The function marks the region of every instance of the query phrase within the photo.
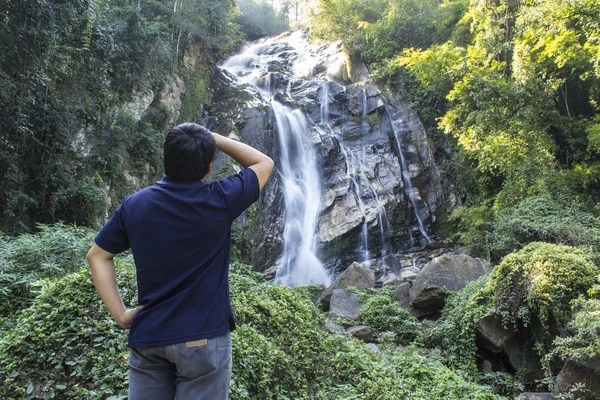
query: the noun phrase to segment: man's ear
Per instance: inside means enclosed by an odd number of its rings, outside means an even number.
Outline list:
[[[213,163],[211,162],[208,167],[207,171],[205,175],[202,179],[202,181],[205,181],[207,179],[211,172]]]

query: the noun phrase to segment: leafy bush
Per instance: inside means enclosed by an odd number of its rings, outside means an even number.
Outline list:
[[[16,310],[28,306],[32,296],[31,292],[33,283],[42,278],[57,277],[78,270],[85,265],[85,255],[92,242],[93,232],[86,228],[70,226],[59,223],[51,226],[45,225],[38,225],[39,232],[34,234],[23,234],[17,237],[12,237],[0,235],[0,315],[5,318],[14,316]]]
[[[106,193],[96,185],[93,179],[89,178],[74,182],[71,186],[58,190],[55,194],[51,206],[51,211],[52,217],[58,220],[79,224],[86,226],[97,227],[104,217],[106,210]]]
[[[297,289],[261,282],[259,275],[242,265],[234,265],[230,275],[232,302],[239,325],[232,335],[234,366],[230,397],[234,399],[371,399],[392,398],[415,399],[498,399],[488,388],[467,380],[435,360],[423,357],[411,348],[377,354],[366,348],[363,343],[340,333],[331,336],[322,329],[323,316],[308,297],[309,290]],[[5,333],[0,341],[0,396],[4,398],[59,398],[64,399],[119,398],[127,393],[127,366],[126,331],[119,328],[104,308],[94,288],[89,269],[84,269],[56,280],[43,280],[40,284],[40,293],[29,308],[21,312],[16,325]],[[131,304],[136,297],[135,272],[131,256],[117,260],[117,277],[126,304]]]
[[[583,251],[573,247],[543,243],[531,243],[520,251],[506,256],[499,265],[494,268],[490,275],[470,283],[462,290],[449,297],[442,312],[442,317],[433,328],[426,332],[418,339],[422,344],[428,347],[441,349],[446,365],[467,371],[471,374],[477,374],[477,365],[476,326],[478,321],[491,314],[500,314],[505,325],[515,327],[528,349],[535,352],[538,361],[550,350],[553,341],[558,335],[560,330],[571,318],[571,302],[591,288],[598,270]],[[539,366],[539,362],[533,360],[524,360],[533,363]],[[526,379],[526,372],[521,378]]]
[[[488,285],[488,277],[484,276],[469,284],[459,292],[451,294],[446,300],[441,319],[429,330],[424,332],[418,341],[427,347],[441,349],[446,365],[455,368],[466,371],[469,375],[476,376],[479,372],[476,362],[477,357],[476,330],[477,322],[495,311],[492,294]]]
[[[571,337],[557,337],[552,345],[554,347],[547,357],[547,361],[552,360],[555,356],[563,359],[569,357],[583,359],[600,356],[600,275],[598,275],[596,284],[588,292],[587,296],[582,296],[573,302],[573,308],[576,312],[571,324],[576,331],[575,335]]]
[[[506,256],[498,266],[491,272],[489,284],[496,292],[496,306],[503,315],[523,327],[536,327],[540,329],[537,334],[545,336],[567,323],[571,318],[571,301],[588,291],[593,286],[598,269],[589,259],[584,251],[573,247],[546,243],[531,243],[520,251]]]
[[[94,287],[89,269],[85,268],[58,280],[44,280],[40,282],[40,293],[31,306],[22,312],[15,327],[7,332],[0,342],[0,353],[4,354],[0,362],[0,397],[8,399],[17,398],[41,398],[78,399],[107,398],[114,394],[126,394],[128,381],[127,364],[127,331],[120,329],[103,307]],[[125,303],[130,305],[136,296],[135,271],[130,262],[117,262],[117,277]]]
[[[535,241],[542,241],[576,246],[585,245],[594,246],[600,250],[600,221],[590,213],[566,207],[548,196],[540,195],[526,198],[517,205],[500,214],[495,227],[495,231],[492,237],[492,248],[499,253],[505,253],[522,247],[528,243]]]
[[[408,311],[400,307],[394,299],[394,286],[385,288],[373,296],[367,299],[360,312],[360,322],[381,333],[386,332],[390,332],[395,343],[405,345],[409,344],[415,340],[421,329],[421,325],[415,317],[411,315]]]

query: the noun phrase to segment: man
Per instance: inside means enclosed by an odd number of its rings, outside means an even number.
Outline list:
[[[129,329],[130,360],[129,399],[185,400],[192,399],[218,400],[227,398],[231,373],[231,342],[229,333],[235,326],[229,295],[228,278],[232,222],[248,207],[257,200],[273,169],[273,161],[267,156],[245,144],[212,133],[200,125],[188,123],[173,128],[167,136],[164,145],[165,176],[161,181],[126,198],[99,233],[87,256],[96,289],[111,315],[121,327]],[[137,274],[139,308],[126,310],[117,286],[113,257],[129,248],[133,251]],[[211,170],[215,149],[220,150],[246,168],[238,174],[219,181],[204,182]]]

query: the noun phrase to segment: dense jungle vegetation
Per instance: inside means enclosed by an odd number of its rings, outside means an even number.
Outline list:
[[[557,372],[553,364],[568,357],[600,357],[600,0],[356,0],[282,1],[276,11],[271,1],[235,0],[19,0],[0,3],[0,233],[0,394],[1,398],[126,399],[127,377],[126,333],[112,321],[95,292],[84,257],[95,231],[132,187],[149,185],[162,174],[162,142],[166,129],[174,123],[198,119],[211,102],[210,75],[217,61],[247,40],[278,34],[292,26],[299,7],[310,17],[303,23],[315,40],[341,41],[351,63],[365,62],[380,83],[409,100],[434,143],[439,166],[461,187],[463,206],[441,218],[434,228],[453,246],[473,245],[497,263],[492,273],[450,296],[436,324],[421,323],[396,303],[390,289],[356,291],[363,305],[360,321],[374,329],[381,352],[374,352],[359,341],[329,329],[322,313],[313,303],[322,287],[289,288],[271,284],[238,261],[232,268],[231,291],[239,328],[233,333],[234,363],[231,399],[508,399],[525,390],[553,390]],[[475,330],[478,321],[494,313],[520,331],[533,353],[518,373],[479,374]],[[135,270],[131,255],[119,256],[116,269],[126,305],[136,303]],[[169,103],[180,98],[180,111],[174,116]],[[575,398],[586,389],[580,388],[559,398]]]
[[[464,207],[452,215],[450,224],[440,227],[447,235],[468,243],[483,243],[497,258],[530,241],[539,240],[598,247],[600,204],[600,55],[600,3],[595,0],[554,1],[469,0],[378,0],[366,2],[358,0],[323,0],[313,14],[312,32],[316,37],[341,40],[353,60],[369,63],[377,77],[408,97],[431,135],[439,142],[438,152],[451,151],[445,168],[452,170],[464,187],[466,201]]]

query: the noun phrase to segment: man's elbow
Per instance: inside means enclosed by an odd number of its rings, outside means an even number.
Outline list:
[[[268,170],[268,171],[269,176],[272,172],[274,168],[274,162],[270,157],[266,156],[266,163]]]
[[[93,251],[93,247],[87,252],[86,257],[85,257],[88,262],[89,263],[90,263],[94,256]]]

